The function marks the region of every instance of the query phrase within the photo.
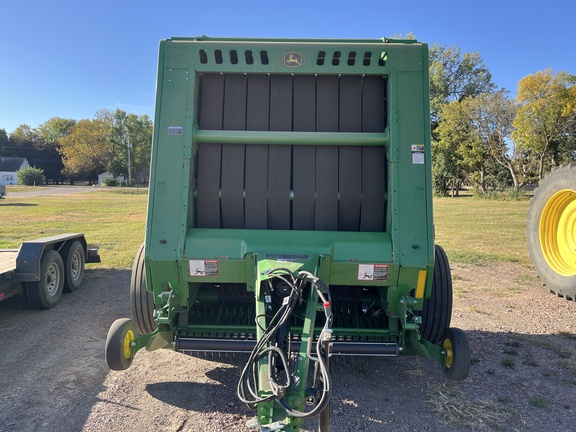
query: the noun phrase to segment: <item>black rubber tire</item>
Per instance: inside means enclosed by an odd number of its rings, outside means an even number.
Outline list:
[[[84,247],[78,240],[75,240],[67,244],[61,251],[62,258],[64,263],[65,272],[64,287],[64,292],[73,292],[79,289],[84,279],[85,267],[85,263],[86,261]]]
[[[47,250],[42,255],[40,269],[40,280],[36,282],[26,282],[25,287],[26,295],[31,306],[37,309],[48,309],[57,304],[61,297],[63,289],[65,275],[64,266],[62,259],[58,252],[54,250]]]
[[[422,323],[420,326],[420,334],[426,340],[435,344],[440,343],[443,339],[445,333],[450,326],[452,310],[453,292],[451,272],[447,256],[442,247],[435,245],[435,256],[434,271],[431,294],[430,298],[424,300],[423,308],[420,314],[422,318]]]
[[[527,232],[528,248],[533,265],[538,275],[550,291],[567,299],[576,301],[576,274],[572,276],[567,276],[557,273],[548,263],[542,250],[541,243],[552,244],[556,239],[541,239],[539,229],[540,221],[546,204],[550,201],[554,194],[562,190],[574,191],[574,200],[576,200],[576,163],[570,163],[555,168],[547,174],[534,191],[528,214]],[[573,262],[567,263],[572,269],[576,270]]]
[[[129,343],[136,337],[136,324],[130,319],[126,318],[116,319],[110,328],[107,336],[105,348],[105,355],[108,367],[113,370],[120,371],[128,369],[132,363],[132,357],[130,353]]]
[[[467,377],[469,373],[471,356],[468,339],[463,331],[457,328],[449,328],[446,332],[444,338],[443,347],[448,350],[447,343],[450,343],[451,358],[450,363],[445,366],[444,373],[445,377],[449,379],[458,381],[463,380]]]
[[[156,330],[157,324],[153,315],[155,307],[154,303],[153,294],[147,291],[147,284],[145,268],[145,264],[144,243],[138,250],[134,263],[131,276],[130,291],[130,299],[132,315],[140,334],[147,334]]]

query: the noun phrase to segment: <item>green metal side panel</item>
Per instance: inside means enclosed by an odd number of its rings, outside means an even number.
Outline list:
[[[434,260],[429,102],[428,45],[414,41],[380,40],[311,40],[198,38],[163,39],[160,46],[145,254],[147,289],[153,292],[157,330],[136,339],[134,349],[172,348],[183,352],[235,350],[241,353],[248,342],[263,354],[259,341],[290,351],[289,344],[300,344],[297,369],[303,384],[289,385],[289,403],[301,410],[304,405],[306,375],[314,337],[341,345],[339,354],[385,355],[412,354],[436,357],[443,366],[445,354],[440,346],[421,339],[423,298],[430,297]],[[286,420],[288,430],[298,429],[300,421],[287,417],[280,392],[269,381],[268,368],[277,368],[278,352],[258,358],[258,394],[275,396],[279,402],[243,400],[248,403],[259,403],[258,420],[266,424]],[[273,342],[265,336],[263,323],[277,333]],[[290,305],[281,324],[274,314]]]
[[[190,70],[186,68],[164,68],[163,50],[161,45],[158,76],[154,139],[152,154],[151,177],[146,234],[146,247],[145,252],[148,287],[154,287],[156,295],[160,293],[164,283],[178,286],[178,274],[177,259],[183,254],[183,239],[186,233],[192,169],[192,139],[194,103],[194,90],[191,86]]]
[[[167,283],[177,290],[187,293],[188,260],[224,257],[230,260],[242,260],[246,254],[289,253],[327,254],[332,257],[336,280],[354,279],[356,275],[345,277],[347,262],[389,263],[399,278],[404,270],[411,285],[418,270],[432,267],[434,250],[430,174],[430,148],[428,106],[427,45],[419,43],[389,43],[379,40],[321,41],[307,40],[239,40],[202,38],[175,38],[161,42],[158,74],[154,140],[145,254],[149,284],[158,294]],[[198,142],[218,143],[219,138],[228,145],[246,145],[246,153],[261,145],[304,145],[311,140],[313,145],[349,144],[382,145],[386,154],[384,232],[381,236],[363,237],[359,232],[340,236],[326,235],[327,241],[316,231],[293,231],[287,236],[285,231],[221,230],[212,231],[197,229],[196,188]],[[258,127],[250,131],[221,130],[215,131],[200,129],[197,118],[200,76],[214,72],[228,74],[248,74],[248,106],[250,110],[250,76],[266,74],[334,76],[380,76],[386,79],[386,133],[354,132],[355,126],[348,127],[345,118],[341,132],[269,132]],[[247,122],[232,120],[232,130],[236,123],[250,127],[252,114],[247,110]],[[234,181],[227,180],[226,190],[234,190]],[[285,236],[296,240],[290,246],[286,246]],[[355,78],[351,78],[347,88],[353,89]],[[227,158],[234,154],[227,150]],[[255,214],[246,213],[253,220]]]

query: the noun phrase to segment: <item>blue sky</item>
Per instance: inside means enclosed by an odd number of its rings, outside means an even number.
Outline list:
[[[550,0],[546,2],[532,0],[438,1],[311,1],[268,1],[126,0],[75,1],[67,0],[17,0],[0,5],[0,126],[10,134],[20,123],[35,127],[52,117],[92,118],[97,110],[119,108],[139,115],[146,114],[153,117],[158,40],[175,36],[285,37],[306,38],[379,38],[412,32],[420,41],[459,46],[463,52],[478,50],[492,74],[495,84],[515,94],[517,82],[524,76],[548,68],[576,73],[576,24],[576,3],[572,0]]]

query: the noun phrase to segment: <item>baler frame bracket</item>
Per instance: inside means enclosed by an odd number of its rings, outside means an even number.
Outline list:
[[[250,406],[257,405],[257,418],[250,421],[248,426],[254,428],[260,427],[260,431],[284,430],[289,431],[298,428],[303,418],[315,416],[327,409],[330,395],[330,379],[327,365],[330,356],[332,315],[329,288],[315,275],[320,272],[323,256],[314,256],[303,263],[268,260],[257,260],[255,294],[257,321],[257,342],[239,381],[238,388],[239,398]],[[291,340],[289,320],[296,304],[306,304],[298,352],[292,352],[289,341],[286,347],[285,337]],[[314,408],[308,412],[304,412],[309,385],[308,380],[310,361],[314,361],[323,386],[322,395]],[[284,298],[280,306],[272,307],[271,292],[284,284],[289,285],[291,290]],[[315,341],[315,320],[319,309],[325,311],[327,319],[318,339]],[[275,380],[280,378],[288,380],[281,385]],[[312,345],[316,345],[315,355],[312,355]],[[247,374],[251,367],[252,377]],[[266,319],[262,326],[262,318]]]

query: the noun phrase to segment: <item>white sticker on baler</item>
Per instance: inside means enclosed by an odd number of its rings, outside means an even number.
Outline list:
[[[389,268],[387,264],[358,264],[358,280],[371,280],[384,281],[388,280],[388,270]]]
[[[189,276],[219,276],[219,265],[218,260],[189,260]]]
[[[412,157],[412,164],[415,165],[421,165],[425,163],[425,145],[421,144],[411,145]]]

